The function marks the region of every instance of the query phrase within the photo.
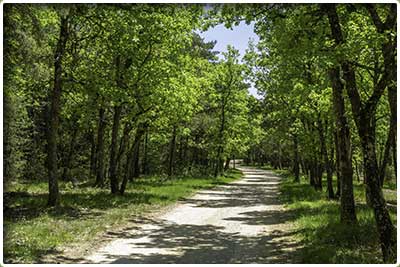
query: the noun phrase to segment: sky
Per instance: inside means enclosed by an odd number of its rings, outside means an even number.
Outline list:
[[[242,59],[248,46],[249,39],[253,39],[254,42],[257,43],[259,39],[257,35],[254,32],[254,22],[248,25],[244,22],[242,22],[237,26],[233,26],[232,30],[226,28],[222,24],[203,32],[198,33],[208,42],[216,40],[217,42],[213,50],[222,52],[227,51],[227,45],[231,45],[235,47],[239,52]],[[253,87],[249,88],[249,93],[259,98],[257,94],[257,90]]]

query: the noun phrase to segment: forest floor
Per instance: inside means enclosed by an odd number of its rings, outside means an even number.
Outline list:
[[[252,168],[244,167],[239,169],[244,173],[244,178],[229,184],[219,186],[215,188],[201,191],[191,197],[181,201],[172,208],[165,212],[152,217],[146,216],[134,220],[135,226],[115,233],[116,238],[85,258],[81,263],[288,263],[295,262],[295,252],[300,245],[291,238],[295,234],[290,223],[291,216],[284,208],[279,199],[279,184],[281,178],[268,171]]]

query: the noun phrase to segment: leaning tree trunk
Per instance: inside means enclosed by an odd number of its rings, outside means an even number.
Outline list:
[[[386,168],[388,164],[390,155],[390,151],[392,147],[395,131],[395,127],[398,125],[392,119],[390,123],[389,131],[385,145],[384,149],[384,153],[383,158],[380,165],[379,170],[379,181],[382,188],[384,181],[386,174]]]
[[[54,206],[58,205],[60,200],[57,174],[58,170],[57,163],[57,140],[59,124],[60,102],[62,87],[62,61],[64,57],[66,44],[69,36],[68,31],[68,16],[66,17],[61,17],[60,26],[59,38],[58,38],[56,50],[54,56],[54,82],[53,89],[50,95],[50,105],[49,124],[47,140],[47,159],[48,181],[49,188],[48,205],[50,206]]]
[[[365,119],[360,125],[360,130],[359,130],[362,148],[363,150],[366,185],[366,192],[369,204],[373,208],[381,243],[381,247],[385,263],[394,260],[396,253],[396,231],[391,220],[389,212],[384,198],[379,179],[379,174],[375,146],[375,130],[368,121],[370,114],[365,114],[361,117]]]
[[[381,48],[383,57],[384,67],[383,74],[379,80],[374,86],[374,90],[370,98],[362,105],[358,91],[354,72],[351,67],[347,64],[347,70],[344,70],[346,83],[348,83],[347,90],[351,101],[352,108],[362,145],[364,157],[364,166],[366,175],[367,193],[371,204],[374,210],[375,219],[378,229],[383,257],[384,262],[395,262],[396,254],[396,233],[395,228],[392,223],[380,185],[376,155],[375,144],[375,128],[372,122],[374,118],[379,100],[386,88],[388,88],[389,98],[389,102],[391,113],[391,121],[395,120],[396,98],[396,34],[397,8],[396,4],[385,5],[389,8],[384,22],[378,13],[375,4],[365,4],[378,33],[385,37]]]

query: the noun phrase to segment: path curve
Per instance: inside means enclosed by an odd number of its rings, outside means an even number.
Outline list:
[[[156,218],[143,218],[137,220],[138,228],[123,233],[117,238],[86,258],[86,263],[234,263],[293,263],[293,256],[298,244],[293,241],[289,215],[278,198],[279,193],[278,186],[281,178],[277,176],[270,171],[247,167],[240,167],[244,174],[244,178],[227,185],[219,186],[213,189],[200,191],[192,197],[181,202],[172,209]]]

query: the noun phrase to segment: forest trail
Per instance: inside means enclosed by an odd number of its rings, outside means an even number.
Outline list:
[[[278,198],[279,193],[278,185],[281,178],[275,175],[270,171],[246,167],[240,167],[244,174],[244,178],[231,184],[219,186],[213,189],[200,191],[193,196],[178,203],[174,208],[155,218],[143,218],[135,220],[139,227],[118,234],[117,238],[84,259],[88,263],[293,263],[296,249],[300,246],[290,237],[294,234],[290,223],[291,216],[286,212]]]

